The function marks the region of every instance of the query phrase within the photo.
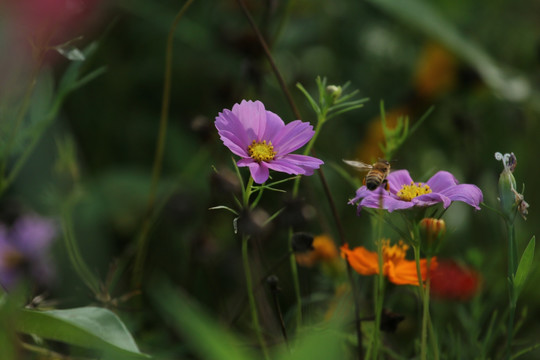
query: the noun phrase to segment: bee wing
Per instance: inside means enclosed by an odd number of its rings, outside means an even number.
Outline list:
[[[343,159],[343,162],[359,170],[370,170],[374,167],[372,165],[364,163],[364,162],[349,160],[347,160]]]

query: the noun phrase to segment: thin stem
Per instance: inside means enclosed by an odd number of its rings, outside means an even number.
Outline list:
[[[64,238],[66,247],[70,261],[77,274],[90,290],[95,294],[99,294],[99,282],[87,266],[81,254],[74,235],[73,226],[71,216],[72,206],[66,205],[62,213],[62,219],[61,224],[64,235]]]
[[[427,336],[428,324],[430,321],[429,305],[430,301],[430,276],[429,272],[431,259],[430,256],[427,256],[426,263],[428,273],[427,274],[425,284],[423,302],[423,311],[422,324],[421,347],[421,356],[423,355],[422,359],[425,359],[425,356],[427,356]]]
[[[426,360],[427,356],[427,344],[426,342],[427,338],[427,334],[425,330],[424,325],[426,310],[426,303],[429,304],[429,300],[425,300],[428,296],[425,292],[425,290],[421,272],[420,259],[420,247],[417,245],[412,245],[413,247],[419,285],[419,291],[421,295],[421,299],[423,304],[423,318],[422,323],[421,346],[421,353],[420,360]]]
[[[253,30],[254,31],[271,67],[290,106],[294,114],[297,119],[301,119],[301,115],[297,108],[285,82],[278,68],[274,61],[267,43],[254,20],[245,4],[243,0],[237,0]]]
[[[251,195],[252,189],[252,188],[254,181],[251,175],[246,186],[246,188],[243,194],[243,206],[245,210],[249,210],[250,206],[249,205],[249,199]]]
[[[243,234],[242,239],[242,253],[243,263],[246,280],[247,292],[250,308],[252,320],[252,325],[255,330],[259,344],[263,352],[264,358],[267,360],[269,359],[268,351],[264,340],[262,334],[261,328],[259,322],[258,315],[253,289],[250,265],[249,262],[248,243],[249,237]]]
[[[383,243],[381,238],[382,236],[382,226],[383,210],[378,208],[377,225],[377,236],[376,240],[378,260],[378,273],[375,282],[375,325],[373,331],[373,356],[376,360],[379,356],[379,351],[381,340],[381,333],[380,328],[382,311],[384,299],[384,272]]]
[[[173,49],[174,33],[179,22],[193,1],[194,0],[187,0],[178,13],[173,21],[167,39],[165,68],[163,94],[161,113],[158,136],[153,164],[152,177],[147,206],[146,215],[138,237],[136,255],[133,276],[133,284],[136,288],[140,288],[144,263],[146,256],[148,244],[148,236],[151,225],[151,221],[159,179],[161,174],[167,131],[172,73],[172,63]]]
[[[439,355],[439,349],[437,339],[431,319],[431,317],[429,317],[428,325],[429,337],[432,349],[433,349],[434,355],[434,360],[439,360],[440,356]]]
[[[509,306],[509,313],[508,324],[507,339],[506,358],[510,360],[511,354],[511,345],[514,333],[514,326],[516,306],[516,300],[514,284],[517,262],[517,256],[514,225],[508,220],[506,220],[508,241],[508,274]]]

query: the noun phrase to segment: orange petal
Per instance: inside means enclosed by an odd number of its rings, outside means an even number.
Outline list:
[[[363,247],[357,247],[352,250],[348,249],[348,245],[341,246],[342,256],[346,258],[353,269],[359,273],[363,275],[373,275],[379,273],[378,268],[378,257],[376,252],[369,251]]]
[[[398,285],[408,285],[419,286],[418,275],[417,277],[416,261],[403,260],[398,263],[394,265],[393,269],[389,270],[387,275],[390,281]],[[421,272],[422,280],[425,281],[427,277],[427,259],[420,259],[420,268]],[[437,262],[436,258],[432,258],[430,266],[431,270],[437,267]]]

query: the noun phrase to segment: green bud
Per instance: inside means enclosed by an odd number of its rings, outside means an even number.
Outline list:
[[[513,173],[517,163],[516,156],[512,153],[502,155],[500,152],[495,153],[495,158],[503,162],[504,168],[499,177],[498,187],[499,193],[499,199],[503,213],[510,219],[513,217],[516,203],[516,182]]]
[[[338,99],[341,96],[342,92],[342,87],[340,86],[332,85],[328,85],[326,88],[327,93],[333,96],[334,99]]]

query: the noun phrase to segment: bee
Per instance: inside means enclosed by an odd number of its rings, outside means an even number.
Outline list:
[[[359,161],[343,160],[347,164],[359,170],[368,171],[362,183],[367,187],[367,189],[372,191],[379,187],[382,184],[384,184],[385,189],[389,190],[388,182],[386,178],[390,171],[390,163],[386,160],[380,158],[377,162],[372,165],[367,164]]]

